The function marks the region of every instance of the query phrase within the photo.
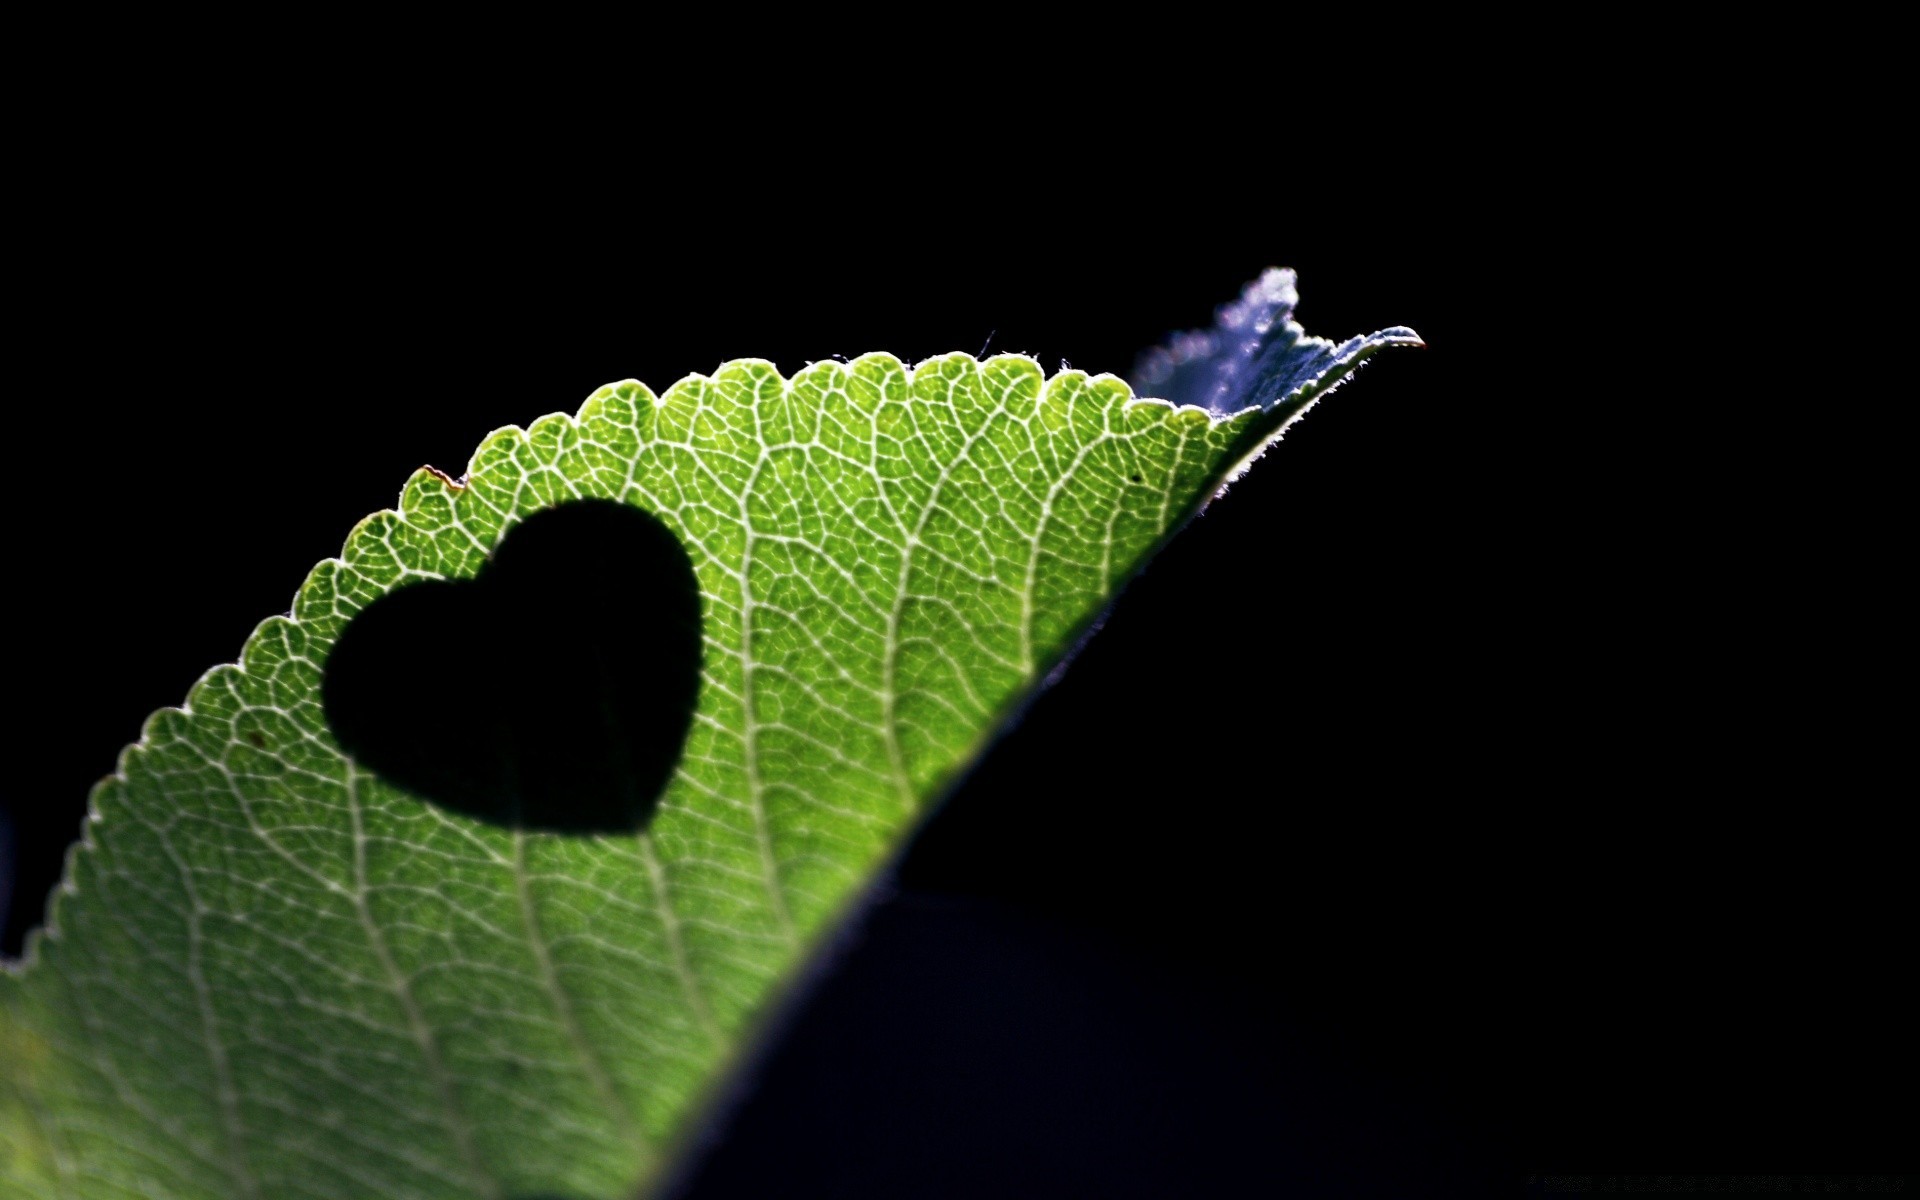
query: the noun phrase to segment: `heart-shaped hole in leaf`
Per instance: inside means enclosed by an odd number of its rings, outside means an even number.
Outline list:
[[[542,510],[509,531],[474,580],[422,582],[398,588],[358,613],[340,636],[326,664],[322,687],[325,719],[341,746],[365,769],[451,810],[504,825],[574,833],[624,833],[645,827],[681,753],[696,702],[701,674],[701,612],[698,582],[680,541],[656,517],[627,504],[589,499]]]

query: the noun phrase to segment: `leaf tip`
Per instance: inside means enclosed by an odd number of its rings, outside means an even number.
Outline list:
[[[1381,346],[1394,345],[1402,345],[1420,348],[1425,348],[1428,344],[1415,330],[1406,326],[1395,326],[1377,332],[1365,339],[1368,343]]]
[[[1195,406],[1221,419],[1255,409],[1274,410],[1344,363],[1390,344],[1426,344],[1412,329],[1399,325],[1337,346],[1325,339],[1308,336],[1293,314],[1299,302],[1296,271],[1286,268],[1268,268],[1234,299],[1218,308],[1212,328],[1180,332],[1140,356],[1131,381],[1136,393],[1166,400],[1179,407]]]

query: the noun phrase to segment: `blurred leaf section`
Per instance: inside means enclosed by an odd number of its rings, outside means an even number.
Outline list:
[[[1292,316],[1299,301],[1296,274],[1289,269],[1271,268],[1244,288],[1239,298],[1219,308],[1212,328],[1181,333],[1141,355],[1131,382],[1139,393],[1225,415],[1253,407],[1268,407],[1308,388],[1342,363],[1381,344],[1423,344],[1413,329],[1397,327],[1337,344],[1309,337]]]
[[[308,577],[289,616],[263,622],[236,663],[209,671],[180,708],[158,712],[93,798],[94,814],[43,932],[0,981],[0,1193],[29,1197],[451,1198],[644,1194],[779,988],[943,786],[969,764],[1154,548],[1305,407],[1405,329],[1337,345],[1300,336],[1271,273],[1258,311],[1220,333],[1236,368],[1215,352],[1150,366],[1187,407],[1137,398],[1121,380],[1069,371],[1047,378],[1030,358],[951,355],[909,367],[885,354],[814,365],[787,381],[765,361],[738,361],[656,395],[634,381],[602,388],[580,410],[493,434],[475,454],[464,487],[425,469]],[[508,531],[533,514],[581,498],[637,505],[679,538],[701,589],[701,681],[688,736],[649,825],[637,832],[555,832],[475,819],[443,809],[343,754],[322,713],[321,668],[354,614],[410,581],[473,579]],[[534,627],[496,629],[470,647],[469,679],[530,640],[558,661],[639,633],[606,601]],[[410,702],[437,719],[464,699],[463,679],[421,679]]]

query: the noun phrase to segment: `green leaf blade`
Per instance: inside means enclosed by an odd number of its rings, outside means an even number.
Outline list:
[[[1156,547],[1305,407],[1402,330],[1330,348],[1305,384],[1226,416],[1137,398],[1119,379],[1066,371],[1049,379],[1029,358],[950,355],[908,368],[888,355],[816,364],[787,381],[768,363],[745,359],[656,395],[632,381],[599,390],[578,412],[495,433],[477,450],[463,487],[425,470],[308,577],[289,617],[266,621],[235,664],[209,672],[179,710],[162,710],[96,793],[87,839],[23,968],[0,976],[0,1180],[24,1196],[316,1197],[629,1196],[653,1178],[780,988],[940,791],[960,775]],[[473,577],[504,533],[533,512],[584,497],[620,500],[653,512],[682,539],[704,596],[704,678],[691,732],[653,823],[640,835],[586,837],[519,831],[454,816],[354,765],[332,740],[318,698],[326,651],[358,610],[410,580]],[[582,614],[581,629],[500,629],[499,639],[551,641],[554,654],[591,652],[591,624],[618,614]],[[460,680],[419,680],[420,705],[462,704]]]

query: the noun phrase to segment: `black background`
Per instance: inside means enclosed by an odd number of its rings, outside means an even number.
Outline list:
[[[41,212],[18,248],[24,305],[10,425],[13,747],[3,789],[19,850],[8,946],[34,921],[94,782],[154,708],[177,702],[422,462],[457,473],[487,431],[574,406],[599,383],[634,376],[656,387],[743,355],[793,369],[834,354],[1009,350],[1125,374],[1140,347],[1196,324],[1267,264],[1298,267],[1307,329],[1333,338],[1408,323],[1430,346],[1387,355],[1309,417],[1150,566],[1073,665],[930,822],[810,990],[793,1004],[682,1182],[686,1196],[1510,1195],[1536,1172],[1886,1170],[1903,1146],[1882,1090],[1914,1065],[1891,989],[1912,928],[1893,892],[1898,851],[1870,771],[1883,731],[1833,696],[1833,659],[1853,653],[1815,576],[1849,586],[1804,499],[1810,477],[1839,478],[1819,429],[1775,440],[1790,381],[1758,394],[1685,371],[1692,351],[1656,318],[1692,302],[1701,271],[1693,221],[1476,112],[1424,113],[1390,136],[1340,97],[1213,142],[1170,131],[1155,103],[1209,124],[1198,98],[1144,99],[1121,111],[1094,94],[1063,99],[1057,124],[999,111],[911,139],[771,135],[757,127],[668,140],[688,109],[657,110],[578,160],[551,160],[505,118],[469,136],[422,116],[365,145],[313,115],[253,138],[186,107],[151,121],[134,105],[37,184]]]

